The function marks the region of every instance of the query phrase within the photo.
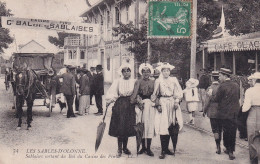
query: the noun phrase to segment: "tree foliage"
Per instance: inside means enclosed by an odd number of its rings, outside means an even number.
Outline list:
[[[260,14],[259,10],[260,6],[259,0],[220,0],[216,1],[208,0],[198,0],[198,4],[197,11],[198,9],[197,24],[197,31],[198,43],[210,39],[212,35],[214,30],[216,29],[219,24],[221,16],[221,7],[223,6],[225,17],[226,30],[227,28],[231,35],[235,35],[244,34],[260,31]]]
[[[50,43],[55,45],[56,46],[60,48],[64,46],[64,39],[69,36],[81,36],[78,34],[74,34],[62,32],[58,32],[58,37],[49,36],[48,39]]]
[[[124,43],[122,44],[128,43],[132,43],[132,46],[129,47],[128,50],[133,53],[135,54],[136,61],[143,62],[147,60],[147,44],[148,46],[147,37],[147,26],[144,25],[139,29],[134,26],[133,22],[129,22],[131,23],[125,24],[119,23],[119,26],[113,28],[114,34],[112,35],[117,36],[119,36],[120,40],[120,43]]]
[[[10,33],[9,29],[3,28],[2,29],[2,25],[1,23],[0,34],[0,53],[4,53],[3,52],[5,48],[6,50],[13,41],[13,39],[10,35]],[[11,11],[11,10],[6,8],[6,3],[0,1],[0,16],[12,16]]]

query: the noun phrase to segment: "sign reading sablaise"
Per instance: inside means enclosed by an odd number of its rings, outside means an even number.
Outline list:
[[[81,34],[96,35],[100,34],[99,33],[99,26],[98,24],[80,23],[76,22],[58,21],[51,20],[37,19],[16,18],[14,17],[6,17],[2,16],[1,19],[2,27],[5,28],[25,28],[30,29],[49,30],[54,30],[64,32]]]
[[[148,25],[148,37],[151,38],[179,38],[190,37],[191,33],[191,1],[185,0],[181,1],[170,1],[172,0],[165,1],[153,0],[149,0],[149,4]]]
[[[231,41],[223,40],[219,40],[215,42],[210,42],[210,40],[207,44],[207,47],[209,52],[215,52],[232,51],[241,51],[256,50],[260,50],[260,38],[256,38],[252,39],[248,39],[230,40]]]

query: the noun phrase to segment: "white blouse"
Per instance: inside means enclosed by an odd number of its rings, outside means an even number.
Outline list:
[[[165,80],[162,76],[155,81],[155,86],[153,95],[158,95],[160,92],[161,96],[167,96],[165,97],[172,96],[176,99],[176,103],[177,102],[183,97],[183,95],[182,89],[176,77],[169,77],[166,79]]]
[[[122,78],[121,78],[114,81],[111,86],[107,92],[106,97],[106,101],[108,102],[112,102],[116,101],[119,97],[131,96],[133,92],[136,79],[130,79],[126,80]]]
[[[254,87],[252,87],[247,90],[246,89],[244,103],[242,108],[242,112],[247,112],[251,107],[252,106],[260,106],[260,84],[256,83]]]

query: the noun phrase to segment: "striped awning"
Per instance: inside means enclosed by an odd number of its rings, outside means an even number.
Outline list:
[[[260,50],[260,34],[258,31],[257,33],[253,33],[245,35],[237,36],[226,37],[217,39],[208,40],[204,46],[208,48],[208,52],[218,52],[237,51],[245,51],[256,50]]]

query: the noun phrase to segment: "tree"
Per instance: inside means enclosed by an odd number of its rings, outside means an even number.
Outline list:
[[[5,48],[6,50],[13,41],[13,39],[10,35],[10,33],[9,29],[2,28],[2,24],[1,23],[0,34],[0,53],[3,53]],[[14,14],[11,14],[11,10],[6,8],[6,3],[0,1],[0,16],[11,16]]]
[[[147,26],[143,24],[140,29],[135,28],[133,22],[129,22],[131,23],[125,24],[119,23],[119,26],[113,28],[114,33],[112,34],[115,36],[119,36],[120,38],[120,43],[124,43],[122,44],[128,43],[132,43],[132,46],[129,47],[128,50],[136,55],[135,56],[135,57],[138,62],[143,62],[147,60],[147,30],[146,28]]]
[[[178,70],[182,70],[182,74],[186,75],[189,70],[190,43],[190,39],[150,39],[151,49],[152,47],[152,53],[150,59],[150,63],[164,62],[168,62],[174,65]],[[147,49],[148,45],[147,32],[147,21],[148,20],[144,19],[141,21],[141,25],[140,29],[135,28],[132,22],[125,24],[120,23],[118,27],[114,27],[113,30],[115,36],[120,36],[120,43],[132,43],[133,46],[131,46],[127,49],[134,54],[136,60],[141,63],[147,61]]]
[[[220,0],[216,1],[208,0],[198,0],[198,8],[197,6],[198,11],[197,24],[198,24],[197,39],[198,43],[210,39],[212,35],[214,30],[216,29],[219,24],[221,15],[221,8],[223,5],[225,16],[226,29],[230,30],[230,34],[233,35],[245,34],[260,31],[260,14],[259,10],[260,6],[259,0],[235,0],[231,1],[227,0]]]
[[[78,34],[74,34],[62,32],[58,32],[58,37],[49,36],[48,39],[50,43],[55,45],[56,46],[60,48],[64,46],[64,41],[65,37],[72,36],[79,36],[77,37],[81,36]]]

